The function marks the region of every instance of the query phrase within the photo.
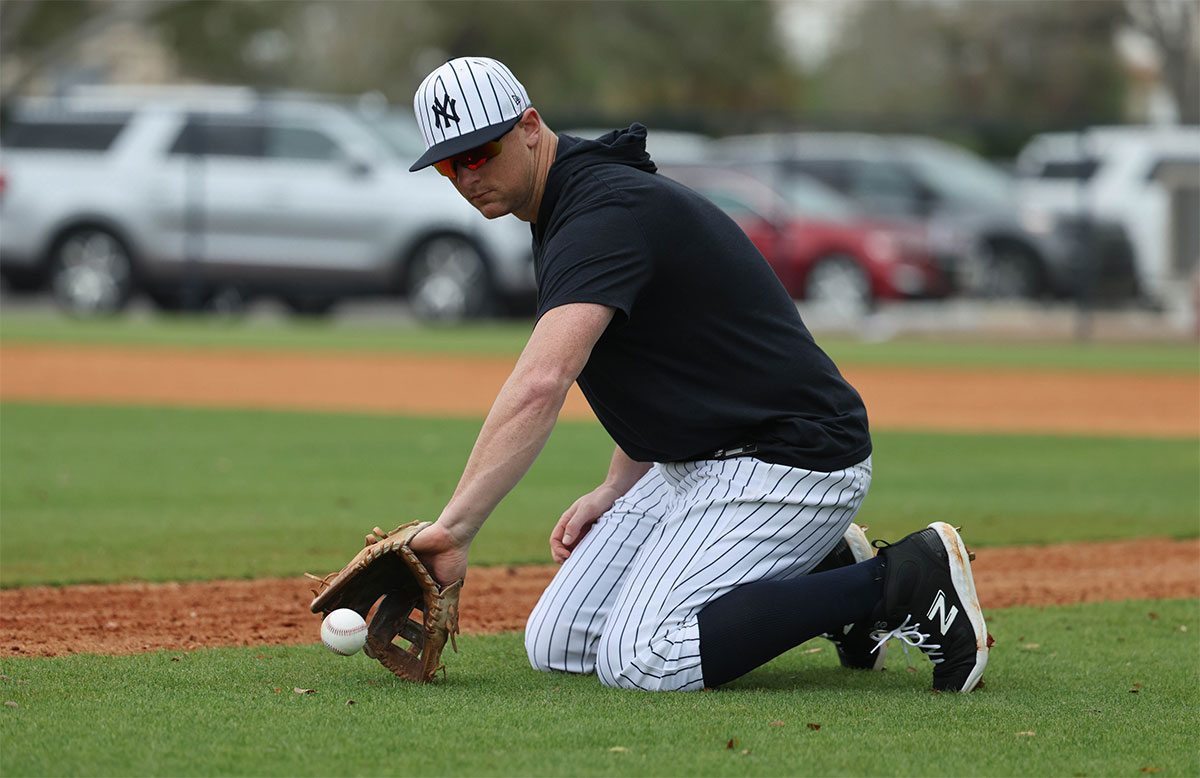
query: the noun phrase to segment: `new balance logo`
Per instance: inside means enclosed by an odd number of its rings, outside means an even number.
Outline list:
[[[957,606],[952,606],[947,614],[946,608],[947,604],[944,591],[939,590],[930,609],[927,614],[927,618],[933,619],[936,613],[938,616],[941,634],[946,634],[956,618],[959,612]]]
[[[434,115],[435,123],[436,127],[441,128],[443,119],[445,122],[445,127],[449,129],[451,120],[456,124],[461,122],[456,110],[456,100],[452,99],[447,92],[440,104],[435,97],[431,108]]]

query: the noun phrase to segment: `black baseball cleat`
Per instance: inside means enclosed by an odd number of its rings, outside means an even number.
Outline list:
[[[884,667],[887,651],[886,641],[880,643],[871,637],[875,625],[869,622],[858,624],[848,624],[836,632],[823,635],[835,645],[839,659],[843,667],[854,669],[880,670]],[[810,572],[818,573],[854,564],[871,559],[876,555],[860,525],[852,523],[834,549]]]
[[[911,534],[895,544],[886,545],[878,551],[884,558],[884,593],[885,623],[873,635],[881,645],[896,637],[924,651],[934,664],[934,689],[969,692],[979,683],[988,657],[988,634],[971,572],[969,554],[957,531],[947,523],[934,522],[925,529]]]

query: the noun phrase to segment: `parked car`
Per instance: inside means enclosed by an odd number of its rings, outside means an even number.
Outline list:
[[[927,233],[920,224],[868,219],[859,215],[852,204],[817,181],[799,176],[789,177],[782,189],[773,187],[762,171],[705,165],[660,166],[660,173],[676,180],[711,200],[729,214],[759,248],[793,298],[810,300],[852,314],[864,311],[880,300],[941,296],[949,290],[948,283],[930,250]]]
[[[709,158],[709,150],[712,140],[709,136],[699,133],[674,130],[666,130],[647,127],[646,149],[652,160],[658,165],[669,164],[699,164]],[[617,128],[586,127],[566,129],[561,134],[587,139],[599,138]]]
[[[1152,297],[1161,297],[1173,281],[1190,279],[1200,258],[1200,127],[1129,126],[1125,127],[1099,127],[1076,133],[1048,133],[1035,136],[1020,152],[1015,163],[1024,199],[1045,211],[1076,220],[1110,221],[1122,225],[1133,244],[1140,285]]]
[[[512,217],[487,222],[432,170],[409,174],[402,120],[376,105],[307,96],[268,96],[237,88],[168,88],[152,90],[97,89],[52,99],[26,99],[7,107],[0,135],[0,166],[5,184],[0,197],[0,273],[13,287],[50,287],[64,308],[79,314],[116,312],[138,291],[168,309],[237,305],[257,295],[274,295],[298,312],[322,314],[346,296],[393,295],[407,297],[418,315],[442,320],[478,316],[532,300],[534,284],[529,228]]]
[[[897,217],[921,219],[928,227],[936,254],[952,258],[953,280],[958,290],[998,298],[1071,297],[1086,291],[1082,281],[1098,279],[1116,295],[1131,295],[1136,287],[1131,249],[1116,225],[1097,225],[1084,244],[1077,224],[1055,218],[1052,213],[1023,206],[1013,177],[966,151],[934,139],[911,136],[880,136],[851,133],[795,133],[729,137],[713,144],[723,159],[744,163],[754,161],[772,164],[783,178],[800,175],[815,177],[855,201],[864,211],[880,218]],[[1089,293],[1097,291],[1095,285],[1085,288]]]

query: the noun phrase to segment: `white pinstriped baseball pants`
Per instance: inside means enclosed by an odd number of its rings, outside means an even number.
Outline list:
[[[656,465],[597,521],[555,576],[528,618],[524,644],[534,669],[596,674],[604,685],[647,690],[697,690],[704,687],[699,645],[698,614],[706,604],[738,586],[757,581],[789,579],[809,572],[835,546],[856,514],[868,490],[871,474],[870,457],[860,464],[827,474],[742,458]]]

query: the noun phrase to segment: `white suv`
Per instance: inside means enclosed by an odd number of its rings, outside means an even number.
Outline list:
[[[1035,136],[1018,155],[1017,166],[1024,198],[1042,209],[1060,214],[1082,215],[1122,223],[1133,245],[1141,287],[1152,297],[1163,297],[1172,283],[1188,279],[1195,271],[1200,245],[1200,127],[1125,126],[1093,128],[1080,133],[1048,133]],[[1176,178],[1172,191],[1163,183]]]
[[[263,96],[242,88],[166,88],[138,94],[111,88],[54,99],[27,99],[7,109],[0,142],[0,272],[13,287],[50,286],[63,306],[76,313],[116,312],[138,290],[170,309],[237,304],[258,294],[277,296],[298,312],[322,313],[346,296],[384,293],[409,297],[418,316],[447,319],[484,315],[528,303],[534,290],[529,229],[512,216],[487,222],[431,169],[413,175],[406,169],[422,148],[410,120],[377,104],[295,96]]]

